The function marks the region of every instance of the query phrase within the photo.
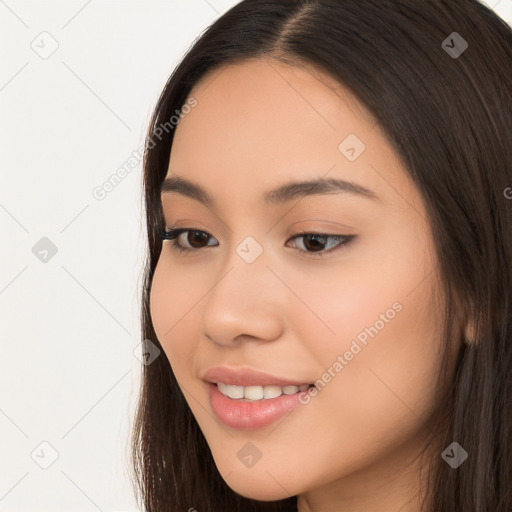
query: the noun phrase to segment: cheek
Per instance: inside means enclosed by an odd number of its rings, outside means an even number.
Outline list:
[[[165,334],[172,326],[170,313],[175,310],[175,305],[173,302],[173,294],[169,294],[169,286],[166,286],[166,273],[162,266],[160,258],[155,269],[150,290],[149,299],[150,314],[155,332],[160,342],[164,345]]]
[[[177,379],[181,381],[180,374],[184,372],[186,364],[194,350],[193,337],[186,335],[190,327],[190,320],[193,316],[192,310],[203,294],[202,289],[206,286],[192,281],[193,276],[186,275],[175,268],[171,268],[164,256],[160,258],[154,273],[150,293],[150,312],[153,325],[158,339],[172,367]],[[183,339],[187,339],[187,343],[178,343]]]
[[[438,292],[434,274],[435,260],[425,257],[427,247],[404,240],[399,254],[383,244],[380,252],[372,252],[371,256],[351,259],[339,267],[328,269],[321,267],[309,272],[307,281],[288,273],[287,278],[309,311],[300,303],[295,310],[294,333],[308,348],[322,373],[318,375],[321,390],[315,399],[319,408],[328,410],[332,421],[332,443],[338,434],[350,439],[375,440],[380,436],[386,437],[393,429],[408,428],[422,416],[428,416],[435,398],[433,386],[439,370],[438,353],[442,339],[439,330],[441,318],[432,300]]]
[[[353,344],[354,340],[361,346],[361,354],[371,345],[376,345],[378,340],[385,340],[391,337],[397,338],[392,344],[378,343],[384,351],[399,351],[404,342],[411,349],[418,338],[429,334],[440,321],[430,301],[429,294],[433,286],[433,276],[427,277],[435,265],[429,259],[420,257],[420,253],[407,251],[404,239],[402,246],[403,252],[397,255],[397,250],[382,245],[379,251],[363,248],[356,256],[332,265],[310,265],[308,269],[280,269],[280,275],[293,291],[298,300],[292,298],[287,314],[292,314],[290,325],[298,341],[307,345],[310,352],[316,355],[323,367],[327,367],[340,355],[353,348],[354,353],[358,348]]]

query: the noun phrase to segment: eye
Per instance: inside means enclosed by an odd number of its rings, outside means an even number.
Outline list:
[[[349,244],[355,237],[355,235],[340,235],[321,233],[312,233],[304,232],[293,236],[288,240],[301,239],[305,239],[301,245],[306,249],[297,248],[298,253],[304,255],[317,257],[334,252]],[[196,252],[205,247],[218,245],[218,242],[210,244],[206,242],[216,239],[209,233],[202,230],[191,228],[180,228],[176,229],[168,229],[164,230],[162,238],[171,242],[171,248],[179,253],[185,253]],[[295,243],[293,247],[298,247]]]
[[[202,248],[204,242],[213,237],[210,233],[198,229],[188,228],[180,228],[176,229],[166,229],[163,234],[163,240],[170,240],[172,249],[178,251],[176,252],[185,253],[192,252]],[[184,242],[190,245],[183,245],[183,242]],[[217,244],[208,244],[211,245],[219,245]]]
[[[298,254],[306,254],[307,256],[320,257],[338,250],[352,242],[356,235],[340,235],[321,233],[300,233],[289,239],[293,240],[297,238],[303,239],[302,245],[306,250],[298,248]],[[327,246],[329,249],[325,250]]]

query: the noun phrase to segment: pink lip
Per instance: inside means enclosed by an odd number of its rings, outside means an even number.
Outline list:
[[[272,385],[283,386],[294,385],[299,387],[305,384],[312,384],[308,382],[286,379],[263,372],[261,372],[248,368],[241,367],[233,368],[225,366],[219,366],[208,369],[203,375],[202,379],[208,382],[213,383],[221,382],[225,384],[241,386],[262,385]]]
[[[298,387],[310,383],[302,381],[286,379],[263,372],[258,371],[245,367],[235,367],[219,366],[208,369],[201,378],[208,384],[210,404],[213,410],[219,420],[229,427],[244,430],[253,430],[267,426],[288,414],[300,403],[299,397],[303,391],[290,395],[283,394],[276,398],[251,401],[244,401],[230,398],[221,393],[216,384],[218,381],[228,385],[247,386],[256,385],[263,386],[267,385],[288,386],[293,385]]]
[[[221,393],[216,384],[208,382],[210,403],[213,410],[220,421],[229,427],[241,430],[253,430],[265,427],[273,423],[291,412],[299,403],[299,392],[291,395],[282,395],[273,399],[260,400],[248,402],[229,398]]]

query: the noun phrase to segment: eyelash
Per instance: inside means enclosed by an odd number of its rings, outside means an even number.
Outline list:
[[[315,236],[339,239],[342,241],[333,248],[326,251],[316,252],[305,251],[301,249],[297,249],[297,252],[308,257],[321,257],[327,254],[329,254],[348,246],[352,242],[356,235],[339,235],[315,232],[300,232],[289,239],[291,240],[306,236]],[[171,242],[171,249],[181,254],[196,252],[204,248],[192,249],[184,246],[179,243],[178,238],[182,233],[191,232],[206,233],[209,237],[213,237],[211,234],[203,230],[192,228],[180,228],[174,229],[165,229],[162,237],[163,241],[167,240]]]

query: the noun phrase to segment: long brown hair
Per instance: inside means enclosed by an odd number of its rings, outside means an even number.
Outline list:
[[[374,114],[423,196],[435,241],[445,300],[445,339],[439,383],[446,374],[447,355],[453,346],[453,325],[462,319],[473,321],[473,339],[459,349],[455,374],[438,406],[439,429],[432,440],[440,455],[429,463],[429,487],[425,492],[430,512],[510,512],[512,508],[512,144],[512,29],[491,10],[474,0],[244,0],[220,17],[198,38],[170,77],[156,105],[146,140],[144,183],[148,245],[142,294],[142,337],[159,347],[163,354],[142,370],[142,383],[131,441],[135,487],[139,501],[148,512],[190,511],[205,512],[296,511],[296,496],[277,502],[259,502],[239,496],[228,487],[217,470],[208,445],[185,400],[154,331],[149,310],[149,292],[162,245],[163,218],[159,188],[167,172],[174,131],[170,118],[183,108],[193,86],[210,71],[224,64],[265,56],[294,64],[313,64],[347,87]],[[441,459],[441,451],[455,440],[469,453],[469,460],[454,470]]]

